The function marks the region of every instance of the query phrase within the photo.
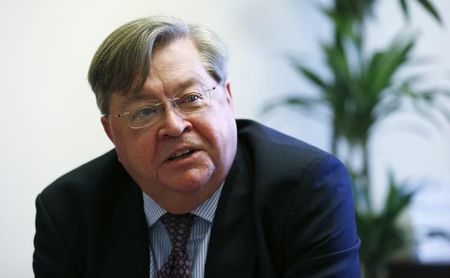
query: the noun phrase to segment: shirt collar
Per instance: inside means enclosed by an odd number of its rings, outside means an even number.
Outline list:
[[[213,222],[214,217],[218,202],[221,192],[223,185],[223,183],[214,193],[211,197],[204,202],[198,207],[194,209],[191,213],[211,223]],[[143,194],[144,210],[148,226],[150,227],[156,223],[162,215],[164,215],[167,211],[161,207],[148,195],[144,192],[141,193]]]

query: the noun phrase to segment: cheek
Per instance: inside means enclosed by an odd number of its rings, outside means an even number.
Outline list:
[[[131,166],[137,169],[150,167],[150,166],[154,160],[155,146],[155,142],[152,137],[148,134],[132,134],[134,135],[122,136],[121,139],[116,141],[115,145],[118,153],[119,159],[128,169],[130,165]]]
[[[143,159],[145,158],[146,163],[152,163],[154,159],[156,148],[156,141],[154,137],[150,134],[144,134],[141,136],[137,137],[129,142],[130,151],[132,155],[139,159]]]
[[[234,118],[229,118],[224,115],[217,115],[217,117],[212,117],[216,120],[211,121],[210,125],[208,127],[204,127],[203,130],[209,131],[203,133],[203,134],[210,145],[213,160],[217,163],[218,162],[222,163],[228,156],[228,152],[233,151],[230,148],[232,144],[235,144],[235,131],[233,131],[235,128],[235,123]]]

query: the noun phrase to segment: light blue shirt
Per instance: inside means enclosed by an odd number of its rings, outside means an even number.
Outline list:
[[[191,260],[191,278],[200,278],[204,277],[204,268],[206,260],[207,250],[212,224],[223,184],[213,195],[200,206],[191,212],[195,216],[189,239],[187,246],[188,255]],[[171,244],[169,236],[164,227],[163,223],[158,219],[167,212],[162,208],[150,197],[143,192],[144,210],[148,226],[149,238],[150,268],[149,278],[155,278],[158,271],[165,262],[170,253],[171,248]]]

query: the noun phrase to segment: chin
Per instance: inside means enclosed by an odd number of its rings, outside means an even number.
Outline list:
[[[168,182],[168,187],[182,192],[191,193],[199,191],[206,187],[210,183],[212,175],[200,171],[192,171],[192,170],[187,173],[184,173],[182,176],[172,177],[172,182]]]

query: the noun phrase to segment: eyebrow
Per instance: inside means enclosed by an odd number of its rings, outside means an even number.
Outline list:
[[[133,102],[143,100],[153,100],[157,102],[161,101],[157,99],[150,95],[146,94],[141,91],[139,91],[139,92],[127,95],[124,102],[121,104],[121,108],[124,109]],[[200,78],[192,77],[179,82],[172,91],[174,95],[175,94],[197,83],[201,84]]]
[[[197,83],[200,84],[201,84],[200,80],[198,78],[192,77],[190,78],[185,80],[181,82],[176,86],[175,87],[173,91],[175,93],[177,93]]]

